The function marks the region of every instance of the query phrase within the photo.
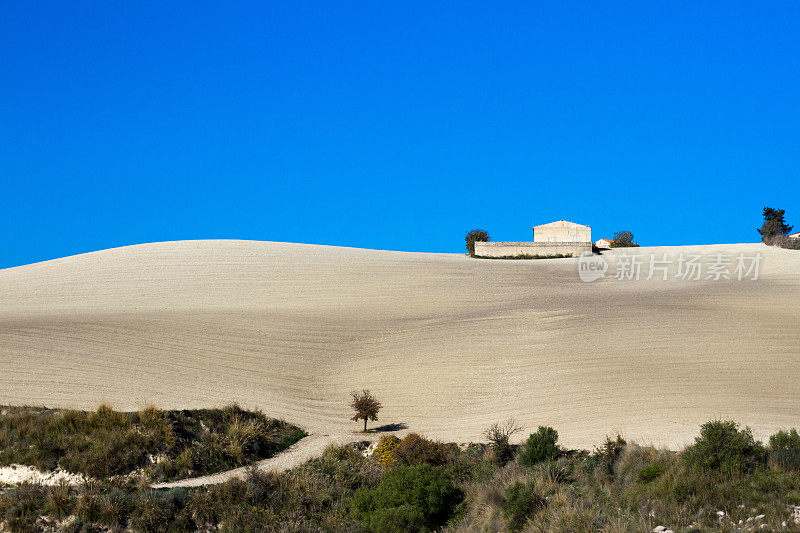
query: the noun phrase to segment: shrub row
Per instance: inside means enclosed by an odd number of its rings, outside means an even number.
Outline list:
[[[247,478],[204,488],[153,491],[119,478],[73,487],[64,484],[48,487],[26,485],[0,491],[0,517],[9,531],[34,531],[52,527],[73,531],[107,529],[142,531],[309,531],[450,531],[473,530],[596,531],[600,530],[649,531],[659,524],[678,530],[733,531],[740,523],[790,531],[792,508],[800,491],[800,471],[796,459],[800,454],[800,436],[795,429],[774,434],[766,447],[757,442],[750,431],[728,421],[713,421],[703,425],[695,442],[681,453],[628,443],[621,437],[609,438],[592,452],[561,449],[555,429],[541,426],[518,447],[508,463],[502,463],[491,446],[442,444],[414,434],[402,438],[383,436],[373,455],[366,457],[352,446],[330,447],[319,457],[281,475],[252,471]],[[497,425],[505,436],[517,426]]]

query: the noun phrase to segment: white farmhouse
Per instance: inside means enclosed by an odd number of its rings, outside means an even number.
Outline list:
[[[524,257],[577,257],[592,250],[591,233],[591,227],[563,220],[557,221],[533,227],[533,242],[475,242],[475,255],[479,257],[511,258]]]

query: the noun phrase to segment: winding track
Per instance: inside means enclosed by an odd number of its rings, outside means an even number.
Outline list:
[[[751,426],[762,437],[781,427],[800,425],[800,339],[796,332],[800,314],[800,253],[752,244],[642,249],[640,253],[761,253],[764,258],[759,282],[655,280],[579,282],[574,259],[531,261],[481,261],[454,254],[421,254],[254,241],[182,241],[125,247],[3,270],[0,278],[0,403],[92,408],[105,399],[120,409],[134,409],[150,402],[167,409],[212,406],[236,402],[302,426],[312,434],[345,435],[358,428],[348,417],[348,392],[367,386],[384,402],[380,423],[405,423],[409,430],[447,441],[479,440],[481,431],[492,422],[514,417],[525,426],[553,425],[567,446],[593,447],[610,432],[621,431],[629,438],[673,446],[685,445],[697,432],[699,424],[713,417],[731,417]]]
[[[368,440],[349,435],[334,436],[328,435],[309,435],[273,457],[256,462],[254,466],[257,470],[280,473],[298,466],[311,459],[320,456],[327,446],[333,444],[344,444],[351,441],[360,440]],[[244,479],[250,467],[242,467],[217,473],[170,482],[156,483],[151,486],[155,489],[164,489],[180,487],[193,487],[223,483],[234,478]]]

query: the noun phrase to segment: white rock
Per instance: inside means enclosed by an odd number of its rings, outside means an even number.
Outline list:
[[[761,520],[765,518],[765,516],[764,514],[760,514],[755,517],[755,520]]]
[[[13,464],[9,466],[0,468],[0,484],[15,485],[25,482],[44,485],[53,485],[57,484],[63,480],[71,485],[79,485],[86,481],[86,477],[79,474],[72,474],[63,470],[49,471],[41,471],[33,467],[23,465]]]
[[[725,516],[726,513],[724,511],[720,510],[721,511],[717,511],[717,513],[716,513],[720,519]]]
[[[673,530],[669,529],[667,529],[662,533],[674,533]]]
[[[654,533],[663,533],[667,528],[664,526],[659,525],[659,526],[654,527],[652,531]]]
[[[366,448],[362,454],[365,458],[371,456],[374,452],[378,444],[377,440],[371,444]]]

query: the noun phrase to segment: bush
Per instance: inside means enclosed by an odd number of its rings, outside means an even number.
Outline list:
[[[615,233],[613,238],[609,246],[612,248],[629,247],[638,247],[639,245],[633,241],[634,236],[632,232],[628,231],[621,231]]]
[[[41,486],[27,483],[23,483],[16,487],[3,490],[0,494],[0,514],[6,518],[6,526],[13,531],[31,531],[30,525],[40,515],[43,508],[47,506],[46,498]]]
[[[463,498],[463,492],[453,484],[453,480],[443,467],[436,467],[427,465],[399,466],[387,472],[374,489],[362,488],[357,490],[352,500],[352,510],[355,517],[371,529],[381,532],[398,531],[417,531],[434,530],[445,524]]]
[[[503,514],[509,522],[509,528],[512,532],[521,530],[528,518],[532,515],[546,506],[546,500],[536,492],[534,483],[530,482],[526,484],[521,482],[517,481],[505,490],[505,497],[502,504]]]
[[[769,438],[769,460],[776,466],[787,470],[800,471],[800,435],[796,429],[792,429],[788,431],[781,430]]]
[[[560,458],[556,460],[547,460],[534,466],[534,472],[553,483],[561,483],[569,481],[572,479],[572,469],[567,458]]]
[[[683,452],[683,459],[689,464],[706,470],[717,471],[727,475],[749,472],[766,462],[766,451],[761,443],[756,442],[749,427],[739,431],[738,424],[732,421],[724,421],[716,420],[707,422],[701,426],[701,435],[695,439],[695,443]]]
[[[800,250],[800,238],[793,238],[783,234],[779,234],[772,237],[764,239],[764,242],[769,245],[786,249]]]
[[[222,520],[222,526],[219,531],[235,533],[242,532],[246,533],[268,531],[275,531],[277,523],[277,517],[270,509],[246,504],[241,504],[232,507],[227,511]]]
[[[481,229],[475,229],[468,232],[465,237],[466,247],[469,255],[473,257],[475,256],[475,242],[489,242],[490,238],[489,234],[485,231]]]
[[[607,436],[605,443],[595,450],[593,454],[597,466],[604,476],[611,478],[614,476],[614,466],[616,462],[622,454],[627,445],[626,441],[621,435],[617,435],[615,441]]]
[[[448,447],[444,444],[426,439],[415,433],[411,433],[398,442],[397,446],[393,449],[392,454],[400,464],[409,465],[428,464],[434,466],[442,465],[446,464],[448,456]]]
[[[504,423],[495,423],[484,431],[483,435],[491,444],[495,459],[498,464],[502,466],[509,462],[513,457],[513,451],[510,442],[510,437],[516,433],[522,430],[522,427],[517,425],[514,419],[510,419]]]
[[[72,511],[74,504],[71,487],[66,481],[62,479],[54,485],[46,488],[45,491],[47,501],[45,509],[48,514],[57,518],[63,518],[69,515]]]
[[[400,442],[399,438],[393,435],[382,435],[379,439],[373,455],[381,466],[388,468],[397,464],[397,459],[393,452]]]
[[[128,494],[121,490],[114,490],[106,494],[101,496],[99,500],[99,508],[100,522],[113,528],[124,527],[130,512],[130,507]]]
[[[653,481],[659,477],[663,472],[663,467],[658,464],[651,464],[639,470],[637,474],[638,481],[644,483],[649,483]]]
[[[131,521],[132,528],[139,531],[150,532],[166,531],[169,525],[179,510],[185,508],[189,501],[189,493],[184,489],[178,488],[162,492],[148,491],[140,494],[135,504]]]
[[[556,459],[560,452],[558,445],[557,447],[558,434],[556,430],[550,427],[539,426],[537,432],[530,435],[526,441],[519,454],[519,462],[526,466],[532,466],[541,462]]]
[[[671,490],[671,494],[674,499],[679,502],[685,501],[691,496],[695,493],[694,487],[690,482],[680,479],[676,481]]]

